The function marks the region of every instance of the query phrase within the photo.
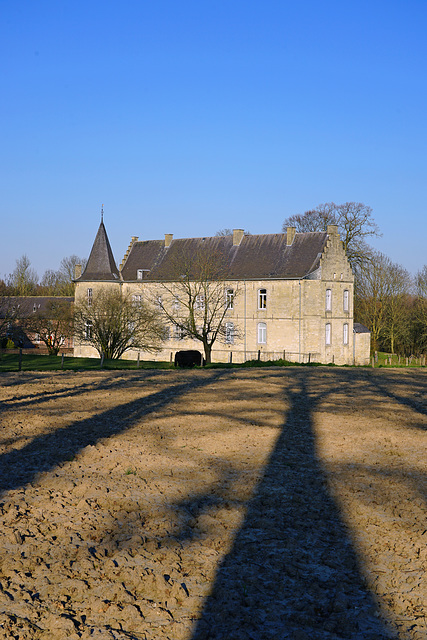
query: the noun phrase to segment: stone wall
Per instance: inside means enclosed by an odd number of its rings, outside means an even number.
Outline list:
[[[212,354],[212,360],[224,362],[242,362],[260,354],[260,359],[268,359],[272,353],[275,360],[283,353],[288,360],[305,362],[309,359],[326,364],[333,362],[340,365],[362,364],[369,363],[369,339],[353,333],[353,300],[354,278],[335,226],[329,226],[329,238],[320,261],[320,268],[304,279],[231,281],[224,284],[224,296],[227,289],[234,289],[234,308],[227,311],[225,322],[233,323],[235,331],[233,343],[226,343],[224,339],[217,339]],[[154,305],[158,297],[167,298],[170,294],[161,283],[144,281],[117,283],[78,283],[76,289],[76,301],[87,295],[87,287],[92,287],[94,293],[101,286],[123,286],[123,293],[141,297]],[[170,338],[165,342],[163,351],[156,355],[140,352],[141,359],[172,360],[176,351],[184,349],[196,349],[203,352],[202,343],[194,340],[174,338],[171,330]],[[97,354],[93,348],[83,344],[76,344],[75,355],[92,356]],[[128,351],[124,357],[134,359],[138,357],[138,351]]]

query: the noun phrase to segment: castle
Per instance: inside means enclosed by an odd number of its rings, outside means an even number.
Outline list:
[[[370,335],[364,327],[354,322],[353,309],[354,277],[335,225],[329,225],[326,232],[297,233],[292,226],[285,233],[258,235],[249,235],[236,228],[231,236],[177,239],[166,233],[163,240],[140,240],[134,236],[118,269],[102,219],[84,272],[77,271],[75,275],[75,300],[87,299],[87,303],[99,288],[119,288],[134,300],[146,300],[155,306],[166,293],[179,288],[177,266],[184,255],[220,255],[224,266],[223,294],[228,300],[223,322],[225,329],[213,345],[212,362],[241,362],[257,358],[265,360],[283,358],[291,361],[365,365],[370,363]],[[176,351],[191,349],[203,350],[201,343],[181,333],[172,325],[162,351],[154,356],[158,360],[173,360]],[[75,341],[74,352],[76,356],[97,356],[95,349],[86,343]],[[152,359],[153,355],[129,349],[123,357]]]

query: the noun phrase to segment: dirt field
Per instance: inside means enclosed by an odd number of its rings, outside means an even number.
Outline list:
[[[0,638],[32,639],[259,640],[383,639],[416,640],[427,639],[426,585],[426,477],[427,371],[318,368],[281,369],[109,372],[0,374],[0,548]]]

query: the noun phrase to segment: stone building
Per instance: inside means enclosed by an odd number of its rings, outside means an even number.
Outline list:
[[[177,280],[177,266],[182,256],[205,252],[221,256],[224,263],[224,296],[230,297],[224,320],[227,329],[224,336],[215,342],[211,361],[240,362],[256,358],[266,360],[284,357],[290,361],[364,365],[369,363],[369,345],[363,328],[356,331],[353,316],[354,278],[339,236],[337,227],[331,224],[325,232],[298,233],[290,226],[285,233],[246,236],[242,230],[235,229],[232,236],[182,239],[173,239],[172,234],[166,234],[164,240],[140,241],[134,236],[118,270],[104,225],[101,221],[84,273],[76,273],[76,301],[82,298],[90,299],[100,287],[119,287],[135,300],[144,299],[154,305]],[[178,350],[189,349],[203,350],[200,342],[181,335],[171,327],[163,351],[154,357],[159,360],[170,360]],[[75,342],[75,356],[96,356],[95,350],[87,344]],[[128,350],[125,357],[138,358],[137,351]],[[153,359],[153,355],[140,353],[140,358]]]
[[[63,305],[71,310],[74,298],[62,296],[5,296],[0,298],[0,348],[5,348],[8,343],[27,350],[37,349],[40,354],[48,351],[45,342],[50,339],[49,331],[57,331],[59,327],[68,329],[67,333],[59,337],[61,352],[71,353],[73,349],[73,339],[71,328],[71,323],[58,322],[58,309]]]

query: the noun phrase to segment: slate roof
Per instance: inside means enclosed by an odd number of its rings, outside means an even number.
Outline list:
[[[163,240],[143,241],[135,242],[120,273],[124,281],[137,281],[137,269],[148,270],[144,275],[144,281],[176,281],[176,266],[184,256],[196,255],[200,252],[222,256],[226,277],[230,279],[283,279],[304,278],[319,267],[321,255],[325,247],[328,236],[327,232],[312,232],[308,233],[296,233],[292,245],[287,246],[287,233],[256,235],[245,235],[238,246],[233,246],[233,236],[179,239],[173,240],[167,249]]]
[[[74,297],[56,296],[8,296],[0,298],[0,319],[15,313],[19,317],[23,317],[26,315],[32,315],[32,313],[45,313],[49,308],[49,304],[52,302],[64,302],[71,305],[74,301]]]
[[[360,323],[356,322],[354,322],[353,325],[353,332],[356,333],[370,333],[370,331],[367,327]]]
[[[86,267],[82,275],[75,282],[90,281],[118,281],[120,277],[114,258],[103,221],[101,221]]]

